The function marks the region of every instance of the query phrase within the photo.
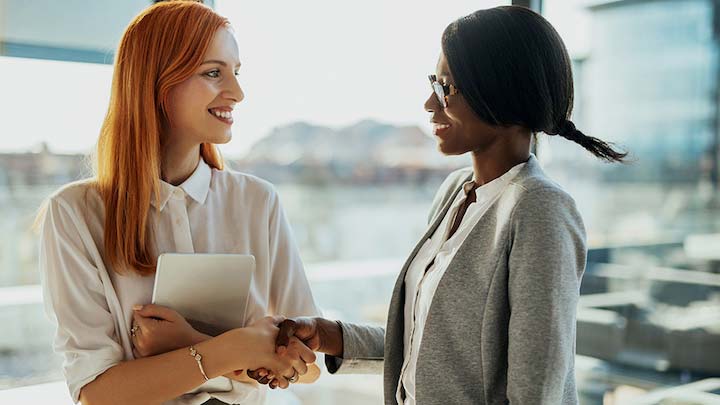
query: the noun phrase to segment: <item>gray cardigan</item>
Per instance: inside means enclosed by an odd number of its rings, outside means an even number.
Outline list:
[[[424,330],[416,371],[416,398],[418,404],[578,404],[574,371],[576,312],[580,283],[586,262],[586,240],[584,226],[573,199],[545,175],[535,157],[531,156],[529,161],[475,226],[451,262],[434,295]],[[397,279],[390,303],[386,329],[341,322],[344,341],[344,359],[325,357],[330,373],[353,373],[383,370],[385,404],[393,404],[403,362],[404,301],[405,295],[404,281],[407,269],[422,245],[438,227],[463,183],[471,179],[472,170],[468,168],[453,172],[443,183],[433,202],[428,229],[407,260]]]

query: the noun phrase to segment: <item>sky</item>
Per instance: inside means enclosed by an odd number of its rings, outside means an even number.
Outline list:
[[[223,154],[233,157],[245,154],[252,144],[276,127],[300,120],[333,127],[343,127],[368,118],[399,125],[417,125],[430,133],[429,115],[421,107],[430,93],[427,75],[434,72],[440,49],[440,39],[443,29],[452,21],[475,10],[507,3],[501,0],[455,0],[442,3],[412,0],[345,2],[318,0],[298,2],[216,0],[216,10],[229,18],[234,28],[242,63],[239,79],[247,98],[236,107],[233,141],[222,147]],[[0,151],[22,151],[36,149],[44,141],[56,152],[88,152],[94,147],[109,97],[112,66],[106,65],[0,57]],[[563,7],[552,6],[560,0],[549,0],[549,10],[561,16]],[[577,35],[567,34],[571,43],[577,40]],[[558,17],[567,23],[575,20]]]

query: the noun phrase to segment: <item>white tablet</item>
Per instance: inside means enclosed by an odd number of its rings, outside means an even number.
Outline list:
[[[251,255],[227,254],[189,254],[168,253],[160,255],[157,265],[152,301],[155,304],[166,306],[175,310],[187,319],[201,322],[223,331],[244,326],[250,288],[255,267],[255,258]]]

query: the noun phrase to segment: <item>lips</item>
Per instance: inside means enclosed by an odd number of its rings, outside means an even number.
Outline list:
[[[228,124],[232,124],[233,122],[232,112],[232,108],[228,107],[217,107],[208,109],[208,112],[215,118],[224,123]]]
[[[439,136],[448,131],[451,127],[451,125],[449,124],[437,122],[431,122],[433,126],[433,134],[437,136]]]

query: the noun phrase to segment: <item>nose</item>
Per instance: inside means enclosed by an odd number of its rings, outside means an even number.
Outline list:
[[[434,92],[430,94],[430,96],[426,100],[424,104],[424,107],[425,111],[430,112],[434,112],[442,109],[442,108]]]
[[[228,81],[229,83],[223,94],[224,97],[232,100],[236,103],[238,103],[244,99],[244,93],[238,81],[237,77],[233,76],[233,79]]]

